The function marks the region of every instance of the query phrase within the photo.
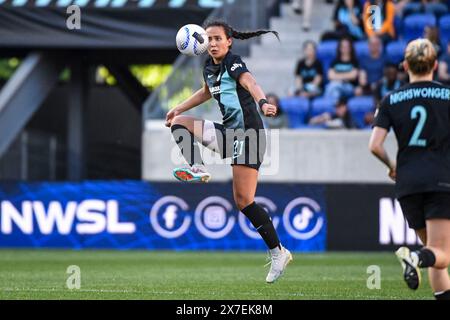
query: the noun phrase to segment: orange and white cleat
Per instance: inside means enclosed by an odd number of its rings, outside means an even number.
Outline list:
[[[187,182],[201,182],[206,183],[210,180],[211,176],[206,170],[206,168],[202,165],[194,165],[190,168],[177,168],[173,170],[173,174],[176,179],[180,181]]]

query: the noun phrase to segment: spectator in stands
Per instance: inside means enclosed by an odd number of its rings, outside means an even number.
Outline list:
[[[376,84],[383,76],[383,68],[385,64],[385,59],[383,51],[383,46],[381,41],[379,37],[374,35],[369,38],[368,42],[369,52],[369,56],[361,61],[360,65],[359,84],[355,91],[355,95],[368,95],[372,94]]]
[[[421,13],[423,10],[422,0],[407,0],[406,3],[403,8],[403,17],[405,17],[411,14],[416,13]]]
[[[338,42],[336,58],[332,63],[328,73],[329,84],[326,87],[325,96],[331,97],[337,100],[341,97],[350,97],[354,95],[354,89],[358,83],[359,67],[358,61],[355,54],[353,44],[350,38],[343,38]]]
[[[429,13],[433,14],[438,18],[445,14],[449,11],[448,5],[448,1],[446,0],[422,0],[423,5],[424,7],[425,13]]]
[[[396,35],[394,23],[395,13],[395,7],[391,0],[367,0],[364,6],[363,12],[363,16],[364,26],[367,37],[372,37],[370,36],[376,35],[381,38],[382,42],[385,44],[394,39]],[[371,16],[376,12],[370,10],[370,6],[378,6],[380,9],[381,18]]]
[[[371,128],[374,122],[375,114],[375,109],[371,111],[366,113],[364,117],[364,127],[367,128]]]
[[[348,108],[347,103],[347,99],[341,98],[336,105],[334,114],[331,114],[328,112],[318,115],[310,119],[309,124],[312,125],[323,125],[327,128],[332,129],[340,129],[344,128],[349,129],[357,129],[358,127],[351,114]]]
[[[376,104],[380,103],[383,98],[392,91],[397,89],[403,84],[398,78],[398,65],[391,63],[386,63],[383,71],[384,75],[383,78],[378,81],[375,87],[374,92],[374,98]]]
[[[403,18],[411,14],[420,13],[430,13],[434,15],[438,18],[448,12],[447,0],[411,0],[404,6],[403,13]]]
[[[383,70],[384,75],[383,78],[378,81],[375,86],[373,95],[374,97],[375,106],[377,106],[386,95],[392,91],[397,89],[401,87],[402,83],[398,78],[398,65],[391,63],[386,63]],[[372,126],[374,118],[375,108],[373,110],[365,114],[364,119],[364,126]]]
[[[298,62],[295,73],[296,79],[296,86],[295,95],[302,96],[308,98],[316,97],[322,93],[323,69],[321,62],[317,59],[316,54],[316,44],[312,41],[305,41],[303,45],[304,58]]]
[[[395,8],[395,14],[396,16],[401,17],[403,16],[405,6],[409,3],[410,3],[410,0],[395,0],[393,1]]]
[[[424,31],[424,38],[428,39],[433,45],[438,57],[442,54],[442,50],[440,45],[440,41],[439,30],[437,27],[426,25]],[[433,79],[434,81],[438,81],[438,70],[433,71]]]
[[[400,62],[398,65],[398,74],[397,78],[399,79],[401,83],[409,83],[409,75],[404,68],[403,62]]]
[[[276,94],[272,93],[267,93],[266,98],[269,104],[276,106],[278,110],[276,116],[274,117],[264,117],[264,119],[263,119],[267,126],[271,129],[279,129],[288,127],[288,119],[286,115],[280,106],[279,98]]]
[[[438,76],[438,80],[446,84],[450,84],[450,42],[448,42],[447,45],[447,52],[444,54],[442,56],[439,63]]]
[[[442,53],[440,43],[439,30],[437,27],[431,26],[426,26],[424,30],[424,38],[428,39],[433,44],[434,48],[435,49],[438,56],[438,58],[441,54]]]
[[[361,9],[357,0],[339,0],[336,5],[333,16],[333,20],[335,25],[335,31],[328,31],[323,34],[321,38],[322,41],[331,40],[337,40],[343,37],[350,37],[354,40],[362,40],[365,36],[363,30],[361,16],[362,16]]]
[[[311,17],[313,1],[311,0],[292,0],[292,4],[294,11],[298,14],[303,14],[302,21],[302,26],[304,31],[309,31],[311,26]]]

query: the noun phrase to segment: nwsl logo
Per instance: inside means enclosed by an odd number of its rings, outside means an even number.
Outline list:
[[[12,234],[14,229],[18,229],[24,234],[32,234],[36,232],[46,235],[56,232],[62,235],[67,235],[71,233],[73,229],[79,234],[91,235],[106,232],[113,234],[131,234],[135,232],[137,226],[132,222],[119,222],[119,201],[111,200],[106,201],[94,199],[90,199],[79,202],[71,201],[63,205],[58,201],[51,201],[47,206],[41,201],[23,201],[19,206],[15,206],[9,201],[1,201],[0,206],[0,226],[1,234]]]

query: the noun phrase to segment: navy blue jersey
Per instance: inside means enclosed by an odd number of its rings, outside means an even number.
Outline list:
[[[257,130],[264,128],[262,120],[258,112],[256,103],[250,93],[240,85],[238,80],[240,75],[246,72],[249,72],[245,64],[239,56],[233,54],[229,51],[223,60],[220,64],[215,64],[210,56],[205,63],[203,75],[205,82],[209,88],[212,97],[218,101],[223,118],[223,125],[228,129],[242,129],[246,130],[251,128]]]
[[[450,192],[450,88],[436,82],[415,82],[404,86],[388,94],[382,101],[377,110],[374,126],[382,127],[388,130],[393,127],[398,143],[396,191],[398,197],[419,193],[432,192]]]

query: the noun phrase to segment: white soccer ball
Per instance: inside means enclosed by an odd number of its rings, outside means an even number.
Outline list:
[[[202,54],[207,51],[209,43],[208,37],[205,30],[201,27],[197,25],[193,24],[189,24],[182,27],[178,32],[176,38],[176,42],[178,50],[183,54],[190,56],[198,56]]]

